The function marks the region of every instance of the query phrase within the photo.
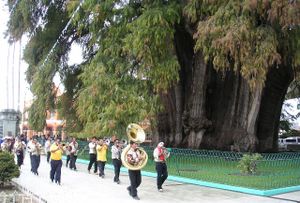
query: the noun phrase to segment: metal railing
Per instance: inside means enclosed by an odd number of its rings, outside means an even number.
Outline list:
[[[171,148],[171,154],[167,161],[169,175],[210,182],[256,189],[261,189],[265,190],[300,185],[300,152],[265,153],[261,154],[263,158],[257,162],[257,173],[253,175],[245,174],[241,173],[237,166],[244,154],[243,153],[222,151],[185,149]],[[153,147],[144,146],[144,147],[149,157],[147,165],[143,169],[143,171],[155,172],[155,164],[153,158]],[[78,158],[89,160],[88,147],[82,147]],[[108,164],[112,163],[110,150],[107,154]]]

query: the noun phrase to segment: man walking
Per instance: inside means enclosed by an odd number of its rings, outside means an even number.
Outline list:
[[[167,179],[168,175],[167,167],[166,163],[166,159],[168,155],[166,153],[166,148],[164,148],[164,143],[162,142],[160,142],[155,149],[153,153],[155,164],[156,162],[157,180],[157,188],[159,192],[163,192],[163,190],[162,186],[166,179]]]
[[[127,187],[127,189],[130,195],[136,200],[140,200],[140,199],[137,194],[137,189],[141,183],[142,180],[141,175],[141,170],[130,170],[130,169],[128,170],[130,182],[130,186]],[[134,165],[138,163],[142,159],[141,156],[140,152],[137,148],[138,144],[136,142],[132,141],[130,141],[131,148],[129,150],[127,154],[127,159],[130,164]]]
[[[96,140],[97,142],[96,137],[93,137],[91,142],[89,144],[89,151],[90,161],[88,167],[88,171],[90,174],[90,170],[92,167],[94,163],[94,172],[96,175],[97,171],[97,159],[96,155],[97,157],[96,148],[97,145]]]
[[[71,146],[70,159],[70,169],[74,169],[76,171],[77,169],[76,164],[78,149],[79,146],[76,140],[76,138],[72,138],[72,142],[68,145]]]
[[[50,178],[53,183],[54,179],[56,184],[57,183],[59,186],[61,183],[61,175],[62,161],[63,147],[61,144],[59,139],[55,139],[57,140],[51,145],[50,150],[51,153],[50,158],[51,159],[50,164],[51,165]]]
[[[114,182],[117,182],[115,183],[120,184],[119,176],[120,174],[120,169],[122,164],[121,159],[121,153],[122,151],[120,143],[118,139],[115,139],[114,144],[112,147],[111,151],[112,153],[112,163],[114,167],[114,174],[115,174],[114,178]]]

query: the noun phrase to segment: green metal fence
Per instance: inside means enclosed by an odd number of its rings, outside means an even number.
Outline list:
[[[168,171],[170,175],[204,181],[248,188],[255,189],[265,190],[300,185],[300,152],[291,152],[271,153],[261,154],[264,158],[258,162],[258,172],[254,175],[246,175],[241,173],[237,167],[238,163],[243,155],[243,153],[216,151],[200,150],[184,149],[172,148],[170,157],[167,159]],[[144,147],[149,157],[147,164],[143,170],[144,171],[155,172],[155,165],[152,155],[154,148],[150,147]],[[84,159],[89,159],[87,143],[82,141],[80,144],[81,150],[79,154],[79,158]],[[108,156],[108,163],[111,164],[111,154],[109,151]]]

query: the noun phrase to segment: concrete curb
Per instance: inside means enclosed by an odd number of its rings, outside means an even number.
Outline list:
[[[255,195],[264,196],[272,196],[287,193],[296,191],[300,191],[300,185],[298,186],[287,187],[283,188],[279,188],[268,190],[261,190],[242,187],[234,186],[223,184],[204,181],[194,179],[186,178],[175,176],[168,176],[168,180],[178,182],[191,184],[208,187],[231,191],[238,192]],[[142,175],[144,176],[156,178],[157,174],[152,172],[142,171]],[[90,162],[87,160],[81,159],[77,159],[77,162],[80,163],[84,164],[88,164]],[[109,164],[105,164],[105,168],[112,170],[114,170],[113,165]],[[121,172],[128,173],[128,169],[123,167],[121,167]],[[64,157],[63,155],[63,159],[66,159],[65,155]]]

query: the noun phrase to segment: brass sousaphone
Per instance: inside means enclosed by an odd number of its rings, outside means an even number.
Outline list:
[[[148,159],[148,156],[144,149],[140,147],[138,149],[140,152],[142,158],[138,163],[134,165],[128,162],[127,159],[127,154],[131,146],[129,143],[123,150],[121,156],[122,164],[127,168],[130,170],[139,170],[143,168],[146,164]],[[133,141],[137,143],[141,143],[145,141],[146,135],[142,127],[137,124],[133,123],[129,124],[126,130],[129,141]]]

